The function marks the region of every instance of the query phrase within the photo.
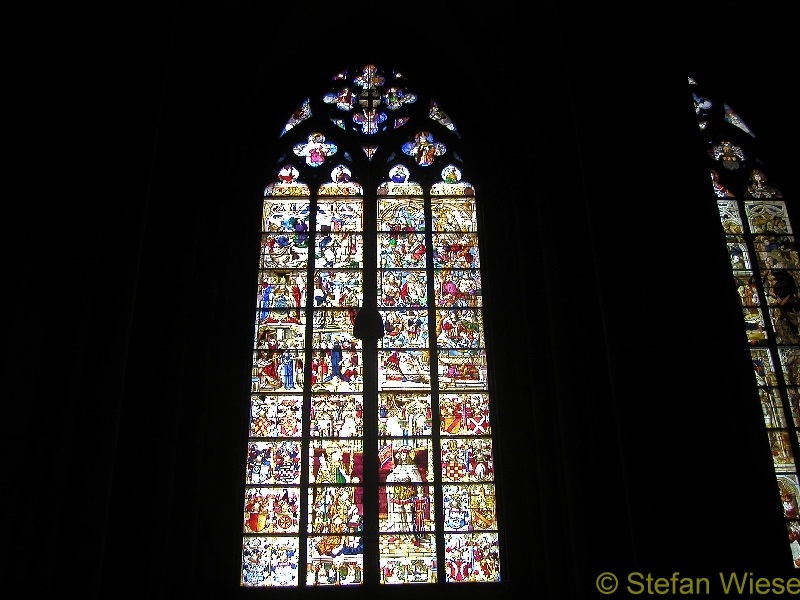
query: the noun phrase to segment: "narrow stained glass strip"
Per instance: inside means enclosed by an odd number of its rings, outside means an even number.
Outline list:
[[[791,347],[787,348],[779,348],[780,361],[783,371],[786,385],[795,386],[800,385],[800,348],[796,347]]]
[[[777,386],[777,380],[771,355],[768,349],[754,348],[750,350],[755,377],[758,385]]]
[[[727,244],[729,256],[730,256],[732,269],[736,270],[743,269],[751,269],[752,265],[749,252],[746,244],[742,236],[727,236]]]
[[[779,471],[789,469],[794,469],[795,463],[791,447],[790,436],[790,431],[773,429],[768,429],[768,435],[773,461],[774,468]]]
[[[783,408],[779,393],[775,389],[765,388],[759,388],[759,395],[764,416],[765,424],[768,428],[786,428],[786,423],[783,414]]]

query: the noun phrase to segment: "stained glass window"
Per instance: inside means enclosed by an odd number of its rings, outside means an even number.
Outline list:
[[[241,585],[247,587],[293,587],[500,582],[500,528],[493,454],[492,408],[498,399],[492,393],[481,280],[477,193],[457,152],[462,138],[448,115],[399,73],[368,65],[337,72],[325,93],[305,100],[278,136],[284,146],[279,164],[265,169],[261,251],[256,290],[248,447],[245,463]]]
[[[750,349],[756,391],[754,401],[760,401],[777,483],[776,505],[781,502],[795,567],[800,567],[800,515],[798,511],[800,484],[795,458],[798,454],[798,430],[800,422],[800,301],[798,294],[800,267],[794,230],[789,212],[790,199],[786,199],[767,176],[768,168],[756,156],[756,135],[745,122],[728,104],[708,99],[699,92],[700,83],[689,77],[694,109],[701,124],[700,133],[707,148],[713,195],[717,203],[743,319],[744,341]]]

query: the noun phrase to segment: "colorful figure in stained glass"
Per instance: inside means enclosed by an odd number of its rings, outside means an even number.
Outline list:
[[[307,143],[303,144],[297,144],[293,149],[294,153],[298,156],[306,158],[306,164],[313,167],[319,167],[324,163],[327,157],[336,153],[338,149],[337,144],[330,142],[326,142],[325,136],[318,131],[309,135]]]
[[[328,104],[335,104],[341,111],[350,111],[358,100],[352,90],[348,87],[344,87],[337,92],[328,94],[323,97],[323,101]]]
[[[453,165],[449,165],[443,169],[441,173],[442,180],[446,183],[450,184],[454,184],[460,181],[462,176],[461,172],[458,168]]]
[[[430,118],[436,121],[460,137],[460,136],[456,127],[450,118],[439,106],[436,102],[432,100],[429,115]]]
[[[437,156],[443,155],[447,149],[445,145],[439,142],[434,143],[434,139],[432,134],[428,132],[419,132],[414,136],[414,141],[405,143],[402,147],[403,152],[408,155],[413,157],[419,166],[428,166],[432,164]]]
[[[346,183],[350,181],[352,174],[350,170],[343,165],[338,165],[332,170],[331,175],[332,181],[339,183]]]
[[[712,178],[712,184],[715,194],[719,198],[733,198],[735,197],[730,191],[727,187],[723,186],[719,181],[719,175],[715,170],[710,170],[711,180]]]
[[[281,488],[254,488],[247,490],[245,498],[245,533],[274,533],[297,532],[298,528],[299,500],[297,489]]]
[[[373,89],[382,86],[384,83],[384,77],[377,75],[377,68],[373,65],[366,65],[363,69],[361,74],[355,77],[353,81],[355,83],[364,89]]]
[[[319,196],[359,196],[363,194],[363,189],[361,185],[351,181],[352,173],[345,165],[339,164],[332,169],[331,174],[331,181],[321,184],[319,191]]]
[[[445,578],[446,582],[467,582],[500,581],[498,537],[496,533],[483,533],[477,534],[445,534],[445,562],[444,566]]]
[[[390,87],[382,97],[384,102],[389,110],[396,110],[400,108],[405,104],[410,104],[415,102],[417,98],[415,94],[405,94],[403,90],[395,87]]]
[[[249,586],[292,586],[297,584],[298,568],[298,542],[297,538],[277,537],[245,537],[243,542],[242,563],[242,585]]]
[[[294,112],[286,124],[280,136],[282,136],[296,125],[312,116],[312,113],[310,107],[310,99],[306,99],[297,111]]]
[[[265,197],[274,196],[285,196],[298,197],[310,195],[310,190],[307,185],[298,181],[299,172],[292,164],[285,164],[279,171],[277,175],[278,180],[267,185],[264,192]]]
[[[395,183],[404,183],[408,180],[409,173],[405,166],[401,165],[397,165],[389,171],[389,176],[391,181]]]
[[[299,171],[295,167],[291,165],[287,165],[279,171],[278,176],[279,180],[284,183],[292,183],[296,180],[299,175]]]
[[[384,123],[388,118],[385,113],[376,111],[375,109],[363,109],[360,113],[354,114],[353,119],[354,123],[361,126],[361,132],[368,135],[372,135],[378,132],[380,124]]]
[[[753,169],[750,175],[751,186],[748,186],[744,196],[748,198],[782,198],[782,193],[777,189],[766,184],[767,178],[763,172],[757,169]]]

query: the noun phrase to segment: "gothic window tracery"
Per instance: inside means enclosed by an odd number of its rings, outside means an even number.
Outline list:
[[[399,73],[369,65],[336,73],[327,91],[305,101],[279,134],[286,153],[269,175],[263,199],[261,256],[257,283],[248,449],[245,480],[241,583],[245,587],[293,587],[500,582],[501,567],[492,421],[492,396],[482,295],[476,187],[462,178],[470,172],[455,152],[461,137],[449,116]],[[284,157],[295,155],[299,161],[289,164]]]

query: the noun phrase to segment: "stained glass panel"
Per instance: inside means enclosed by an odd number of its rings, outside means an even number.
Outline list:
[[[440,393],[441,435],[482,435],[491,433],[489,405],[489,395],[481,393]]]
[[[339,536],[309,536],[307,545],[308,567],[306,575],[306,584],[315,586],[344,585],[359,585],[363,583],[363,543],[361,535]]]
[[[465,270],[455,269],[439,270],[434,272],[435,282],[435,302],[437,306],[454,307],[482,307],[482,289],[480,271],[476,269]]]
[[[378,435],[383,436],[411,437],[416,438],[430,435],[432,431],[432,399],[430,394],[402,392],[379,394],[378,407],[379,424]]]
[[[431,202],[432,206],[432,216],[435,231],[446,231],[453,232],[457,231],[466,232],[474,232],[477,228],[476,207],[475,200],[471,198],[433,198]]]
[[[750,269],[751,267],[750,255],[746,244],[741,236],[727,236],[727,242],[728,252],[730,257],[732,269],[736,270],[743,269]]]
[[[398,73],[368,66],[338,73],[327,93],[305,101],[283,130],[307,126],[285,142],[283,157],[297,155],[298,163],[279,166],[277,180],[266,185],[261,215],[262,239],[257,282],[243,519],[242,586],[333,586],[437,582],[442,564],[451,569],[446,581],[499,581],[496,502],[475,190],[462,176],[463,162],[455,151],[456,126],[435,102],[421,107]],[[384,331],[367,340],[354,337],[360,309],[373,302]],[[393,137],[392,129],[426,116],[428,125],[404,139]],[[366,170],[358,158],[360,148],[369,160],[378,156],[378,144],[351,143],[352,139],[379,141],[386,156]],[[325,136],[332,123],[341,129],[342,144]],[[423,174],[424,185],[410,179],[411,170]],[[366,190],[355,180],[383,182]],[[473,562],[468,570],[460,561],[468,555]],[[377,518],[377,529],[368,527],[370,515]],[[459,166],[442,162],[451,155]],[[375,452],[364,458],[364,444]]]
[[[756,255],[760,268],[765,269],[785,268],[794,269],[800,269],[800,260],[794,239],[794,236],[782,235],[756,235],[753,240],[753,244],[756,251]]]
[[[303,400],[302,396],[265,394],[254,394],[251,398],[250,428],[249,435],[252,438],[283,437],[299,437],[301,433],[302,421],[302,406]]]
[[[756,380],[759,385],[768,385],[773,386],[777,385],[777,380],[773,364],[771,355],[768,349],[751,349],[752,363]]]
[[[480,267],[478,240],[476,234],[450,232],[448,233],[433,233],[433,240],[434,249],[433,258],[435,268],[444,268],[459,269]]]
[[[769,202],[759,201],[747,201],[744,204],[751,233],[792,233],[791,225],[788,216],[785,203],[780,201]]]
[[[733,200],[718,200],[717,203],[721,221],[724,231],[729,234],[740,234],[744,231],[743,222],[737,203]]]
[[[345,394],[316,394],[311,396],[310,427],[310,436],[317,437],[340,438],[359,437],[363,435],[363,401],[361,395]],[[314,361],[319,360],[318,355],[315,355]]]
[[[425,231],[425,219],[423,202],[421,198],[404,198],[382,198],[379,203],[377,227],[378,231],[406,232]]]
[[[319,200],[316,219],[317,223],[317,231],[325,233],[330,232],[361,232],[363,225],[363,206],[361,202],[353,199],[345,198],[343,199],[323,200]]]
[[[377,234],[378,248],[381,268],[409,268],[424,269],[426,265],[426,254],[425,237],[422,233],[398,232],[399,233]]]
[[[437,568],[435,536],[431,534],[424,534],[417,536],[406,534],[379,535],[380,561],[380,582],[384,584],[433,583],[437,581]]]
[[[293,440],[269,440],[267,441],[251,441],[248,445],[248,456],[246,482],[250,484],[263,484],[296,485],[300,483],[300,442]]]
[[[245,511],[244,533],[299,533],[299,488],[279,487],[247,488],[245,499]]]
[[[768,428],[785,428],[786,424],[783,412],[783,407],[777,390],[766,388],[760,388],[758,390],[764,416],[765,423]]]
[[[327,232],[316,237],[315,245],[314,266],[318,268],[363,268],[363,236],[355,233],[335,233]]]
[[[445,535],[445,581],[450,582],[469,582],[500,581],[499,562],[499,550],[498,535],[493,533],[459,534],[449,533]]]
[[[489,530],[497,528],[495,504],[494,484],[462,485],[447,484],[443,486],[443,510],[445,531],[464,532],[479,530]]]
[[[277,586],[292,586],[297,584],[298,576],[299,540],[295,537],[255,537],[245,536],[243,540],[242,561],[242,574],[241,585],[246,586],[266,587]]]
[[[486,357],[483,350],[446,349],[438,351],[438,369],[440,388],[445,389],[487,390],[487,380]]]
[[[378,352],[378,390],[383,391],[410,389],[430,389],[430,368],[428,362],[429,352],[425,350],[384,350]]]
[[[425,271],[380,270],[378,283],[379,297],[379,306],[395,307],[420,307],[427,306],[427,276]]]

